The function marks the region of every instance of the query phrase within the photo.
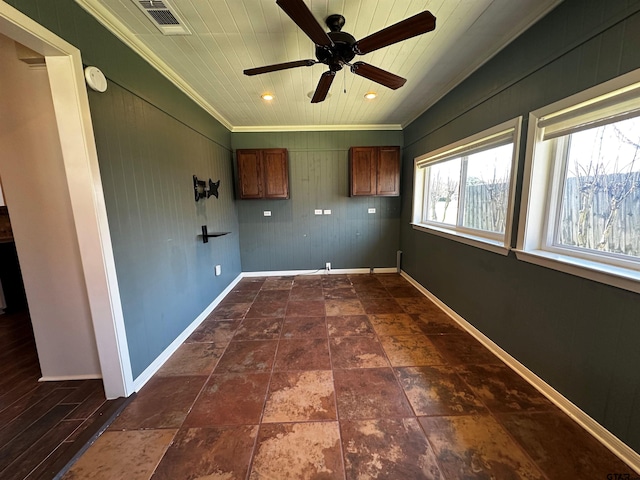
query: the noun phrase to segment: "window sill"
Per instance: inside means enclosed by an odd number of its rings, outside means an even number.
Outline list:
[[[609,265],[561,254],[540,250],[527,251],[516,249],[515,251],[517,259],[530,263],[577,276],[637,293],[640,293],[640,272],[631,269]]]
[[[412,223],[413,229],[432,234],[468,245],[500,254],[504,256],[508,255],[510,248],[505,246],[503,242],[499,240],[495,240],[478,236],[437,227],[429,225],[418,224]]]

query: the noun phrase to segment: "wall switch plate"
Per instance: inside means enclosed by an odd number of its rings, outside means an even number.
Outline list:
[[[221,274],[221,265],[215,265],[215,274],[216,276],[220,276]]]
[[[323,213],[322,209],[315,209],[314,212],[315,215],[322,215]]]
[[[323,211],[324,215],[331,215],[332,211],[329,209],[327,209]]]
[[[369,214],[373,214],[376,213],[376,208],[368,208],[368,212]]]
[[[272,215],[271,211],[264,211],[263,214],[266,217],[270,217]]]

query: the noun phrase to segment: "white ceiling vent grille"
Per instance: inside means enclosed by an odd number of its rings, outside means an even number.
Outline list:
[[[180,17],[175,8],[168,3],[167,0],[132,0],[164,35],[190,35],[191,33],[184,22]]]

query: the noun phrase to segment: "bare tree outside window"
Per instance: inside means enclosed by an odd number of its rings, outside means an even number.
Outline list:
[[[450,224],[456,224],[459,192],[459,186],[461,159],[457,158],[452,160],[431,166],[430,171],[429,194],[428,204],[429,214],[428,220]]]
[[[464,208],[463,226],[498,233],[504,233],[505,229],[510,186],[511,164],[513,149],[512,145],[505,145],[471,155],[468,160]]]
[[[563,192],[557,243],[597,251],[640,257],[640,119],[634,118],[571,134],[568,139],[567,170]]]

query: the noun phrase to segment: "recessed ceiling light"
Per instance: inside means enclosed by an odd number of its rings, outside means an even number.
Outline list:
[[[364,95],[365,100],[366,99],[371,100],[376,98],[377,96],[378,95],[374,92],[369,92]]]
[[[274,95],[269,93],[266,93],[261,95],[261,98],[266,101],[270,101],[274,99]]]

